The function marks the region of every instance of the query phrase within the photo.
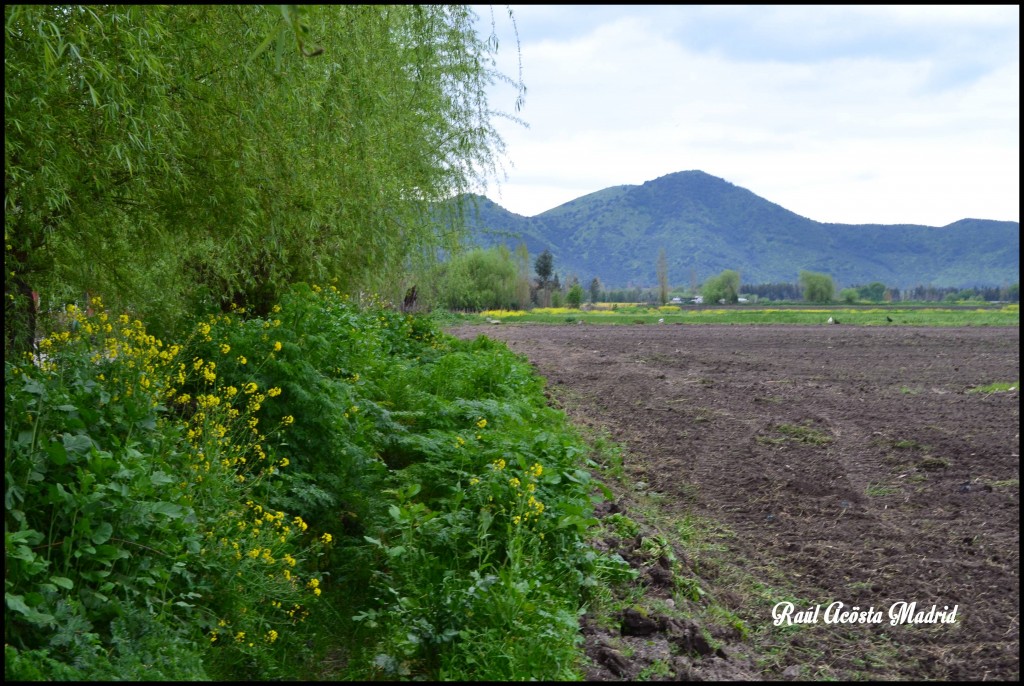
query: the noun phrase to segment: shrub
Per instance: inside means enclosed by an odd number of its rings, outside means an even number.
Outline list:
[[[296,611],[317,595],[290,570],[317,551],[300,545],[299,522],[259,505],[274,471],[264,463],[264,439],[251,425],[252,397],[232,391],[217,382],[214,361],[187,360],[186,345],[165,345],[126,315],[111,319],[96,299],[97,315],[88,317],[73,307],[68,312],[71,329],[42,339],[38,356],[22,363],[5,361],[6,501],[5,641],[17,651],[14,664],[25,666],[34,655],[45,678],[102,678],[118,665],[131,664],[138,678],[191,678],[199,674],[198,655],[206,659],[205,667],[228,670],[261,655],[302,618]],[[181,392],[190,377],[199,378],[203,394]],[[282,654],[297,654],[290,638],[277,645]],[[216,644],[217,656],[210,656],[196,646]],[[200,339],[209,327],[199,325]],[[71,673],[57,665],[74,665]]]

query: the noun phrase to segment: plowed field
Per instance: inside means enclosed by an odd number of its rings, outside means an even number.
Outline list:
[[[835,602],[885,613],[884,622],[827,625],[820,614],[815,632],[772,633],[774,646],[751,646],[781,656],[759,676],[968,680],[1019,678],[1019,390],[989,394],[969,391],[981,385],[1019,380],[1019,329],[807,326],[556,326],[503,324],[499,326],[460,326],[451,332],[466,338],[486,333],[528,357],[558,397],[558,387],[569,389],[574,400],[567,409],[577,422],[602,427],[626,447],[626,472],[663,496],[668,508],[718,521],[736,534],[725,543],[752,575],[781,573],[791,597],[825,608]],[[888,609],[896,604],[915,602],[919,610],[957,608],[955,623],[889,623]],[[735,608],[752,628],[771,624],[773,605]]]

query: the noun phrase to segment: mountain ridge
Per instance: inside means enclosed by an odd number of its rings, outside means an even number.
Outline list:
[[[565,276],[573,273],[585,284],[596,275],[606,287],[647,286],[657,284],[655,266],[659,249],[665,248],[671,282],[701,281],[726,269],[739,270],[744,283],[797,282],[801,269],[830,274],[839,288],[879,281],[891,287],[905,288],[920,285],[967,287],[998,285],[1019,282],[1019,222],[964,218],[941,227],[912,224],[847,224],[819,222],[802,216],[730,182],[698,170],[671,173],[638,185],[618,185],[592,192],[531,217],[515,214],[482,195],[470,195],[466,223],[471,243],[485,247],[504,244],[512,250],[522,240],[534,257],[546,248],[554,254],[556,271]]]

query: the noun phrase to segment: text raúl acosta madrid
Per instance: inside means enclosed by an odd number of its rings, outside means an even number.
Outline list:
[[[959,605],[954,605],[951,610],[946,604],[940,610],[936,604],[918,609],[918,603],[901,601],[890,605],[886,613],[871,607],[864,609],[858,606],[848,606],[841,602],[837,601],[822,608],[820,604],[799,611],[792,602],[779,602],[772,609],[773,624],[777,626],[799,624],[816,624],[822,621],[826,624],[878,624],[888,620],[891,625],[916,624],[955,623]]]

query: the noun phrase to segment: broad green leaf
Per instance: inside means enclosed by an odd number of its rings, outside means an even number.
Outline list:
[[[66,433],[63,436],[63,445],[67,452],[73,454],[84,454],[89,452],[93,446],[93,440],[87,435],[82,434],[74,435]]]
[[[66,590],[70,590],[73,588],[74,584],[72,580],[65,577],[59,576],[51,576],[50,581],[55,585]]]
[[[94,530],[90,538],[93,543],[98,545],[105,543],[111,538],[113,532],[113,528],[111,524],[107,522],[101,522]]]
[[[50,626],[54,624],[54,616],[37,611],[27,605],[24,596],[9,593],[5,592],[5,601],[8,608],[24,616],[27,621],[38,626]]]

